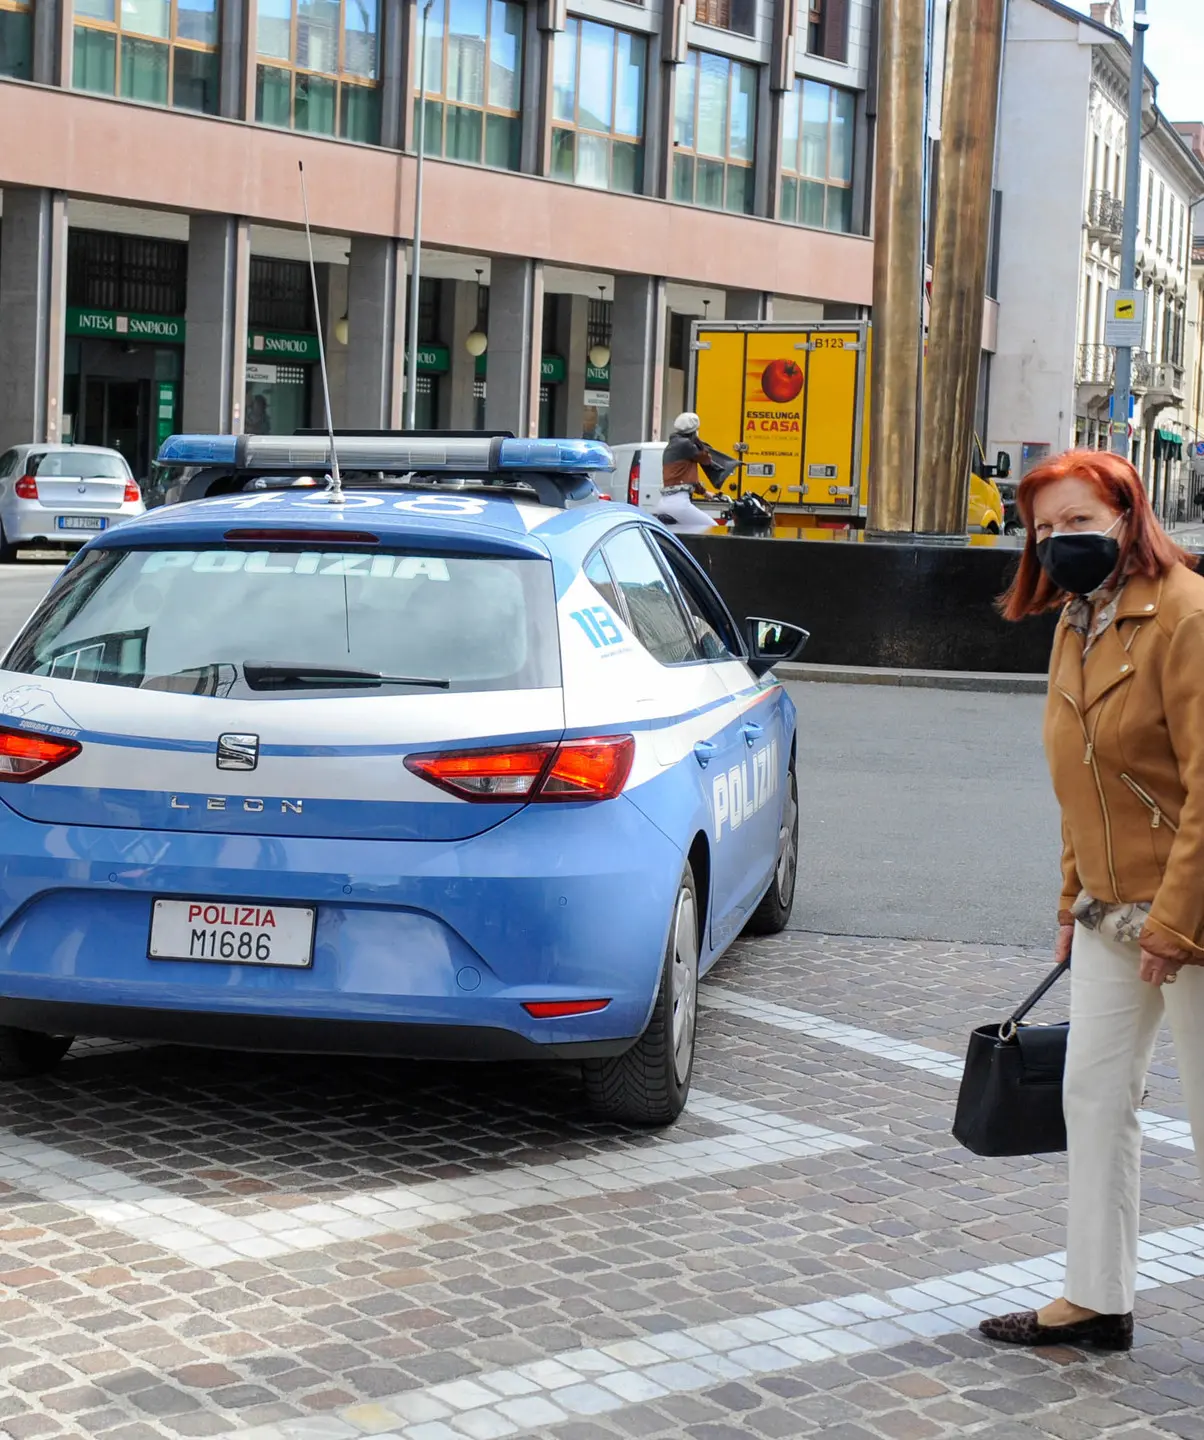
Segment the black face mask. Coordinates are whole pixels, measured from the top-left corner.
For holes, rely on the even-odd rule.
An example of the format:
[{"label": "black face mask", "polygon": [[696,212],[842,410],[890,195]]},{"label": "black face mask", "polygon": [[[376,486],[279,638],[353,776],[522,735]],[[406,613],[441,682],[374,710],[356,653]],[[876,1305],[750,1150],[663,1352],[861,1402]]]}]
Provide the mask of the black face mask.
[{"label": "black face mask", "polygon": [[1119,542],[1110,534],[1123,517],[1119,517],[1106,532],[1075,532],[1051,535],[1037,544],[1036,553],[1041,566],[1058,589],[1079,596],[1090,595],[1107,581],[1115,571],[1119,562]]}]

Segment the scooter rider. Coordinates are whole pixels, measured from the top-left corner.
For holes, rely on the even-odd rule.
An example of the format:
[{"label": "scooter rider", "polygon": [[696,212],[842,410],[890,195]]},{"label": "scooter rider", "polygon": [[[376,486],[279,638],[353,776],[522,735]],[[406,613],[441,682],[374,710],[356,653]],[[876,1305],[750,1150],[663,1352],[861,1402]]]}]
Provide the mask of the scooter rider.
[{"label": "scooter rider", "polygon": [[700,467],[715,464],[710,449],[699,438],[700,418],[695,412],[684,412],[675,418],[672,428],[673,433],[666,446],[662,460],[662,486],[666,490],[688,487],[692,493],[706,493],[699,474]]}]

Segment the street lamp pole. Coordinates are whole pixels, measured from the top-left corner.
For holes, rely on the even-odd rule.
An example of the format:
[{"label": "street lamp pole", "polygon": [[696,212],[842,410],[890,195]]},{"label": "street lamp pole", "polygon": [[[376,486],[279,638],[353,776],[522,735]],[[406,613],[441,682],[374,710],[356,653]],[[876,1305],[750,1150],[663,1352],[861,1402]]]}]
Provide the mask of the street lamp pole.
[{"label": "street lamp pole", "polygon": [[[1149,23],[1145,0],[1136,0],[1134,12],[1127,138],[1126,171],[1120,276],[1120,291],[1134,291],[1136,275],[1136,253],[1140,199],[1140,156],[1144,78],[1144,50],[1145,34]],[[1114,389],[1113,394],[1111,447],[1113,452],[1128,457],[1130,450],[1128,431],[1130,402],[1132,390],[1132,365],[1133,345],[1116,345]]]},{"label": "street lamp pole", "polygon": [[416,162],[412,259],[410,282],[406,377],[406,429],[416,429],[417,370],[422,214],[425,147],[426,53],[428,22],[434,0],[425,0],[422,15],[420,50],[420,86],[416,135],[417,155]]}]

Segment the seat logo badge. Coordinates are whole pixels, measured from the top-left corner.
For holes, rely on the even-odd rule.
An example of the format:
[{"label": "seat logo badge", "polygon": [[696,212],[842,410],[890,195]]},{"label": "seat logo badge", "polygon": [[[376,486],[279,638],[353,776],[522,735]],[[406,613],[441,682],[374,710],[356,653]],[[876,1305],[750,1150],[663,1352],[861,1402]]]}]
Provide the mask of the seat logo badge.
[{"label": "seat logo badge", "polygon": [[256,769],[259,756],[259,736],[251,734],[228,733],[218,737],[216,756],[217,769],[249,771]]}]

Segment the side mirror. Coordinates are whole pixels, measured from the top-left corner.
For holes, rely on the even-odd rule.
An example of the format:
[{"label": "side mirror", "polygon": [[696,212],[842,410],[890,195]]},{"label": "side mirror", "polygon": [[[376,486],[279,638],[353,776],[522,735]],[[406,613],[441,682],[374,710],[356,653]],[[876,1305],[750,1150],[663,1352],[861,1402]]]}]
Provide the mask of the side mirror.
[{"label": "side mirror", "polygon": [[1006,479],[1010,476],[1012,462],[1010,453],[1002,450],[997,453],[996,474],[999,478]]},{"label": "side mirror", "polygon": [[756,617],[746,620],[749,655],[749,665],[755,675],[759,677],[769,671],[774,665],[795,659],[802,651],[810,637],[808,630],[782,622]]}]

